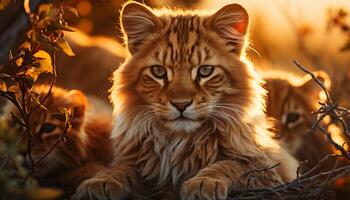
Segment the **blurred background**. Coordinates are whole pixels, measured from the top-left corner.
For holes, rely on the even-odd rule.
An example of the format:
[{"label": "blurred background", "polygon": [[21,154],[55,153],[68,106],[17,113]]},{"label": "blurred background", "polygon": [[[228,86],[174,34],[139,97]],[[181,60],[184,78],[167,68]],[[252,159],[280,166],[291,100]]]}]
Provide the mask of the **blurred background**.
[{"label": "blurred background", "polygon": [[[210,9],[215,10],[228,3],[239,3],[247,9],[250,15],[250,43],[247,54],[261,73],[272,70],[280,70],[299,75],[305,75],[293,64],[293,60],[297,60],[311,70],[324,70],[332,78],[332,87],[331,92],[334,99],[345,106],[349,106],[350,86],[350,0],[344,0],[233,0],[143,0],[142,2],[152,7],[158,8],[164,6],[172,8],[201,9]],[[72,0],[63,2],[77,8],[80,17],[72,20],[77,31],[66,35],[76,56],[71,58],[60,54],[57,60],[58,85],[71,89],[80,89],[88,94],[97,96],[107,100],[108,95],[107,91],[111,84],[109,77],[122,61],[127,51],[123,48],[119,26],[119,11],[125,0]],[[0,29],[6,28],[11,19],[6,12],[14,12],[10,4],[8,9],[0,13]],[[22,2],[18,0],[19,6],[22,9]]]},{"label": "blurred background", "polygon": [[[238,3],[247,9],[250,19],[249,45],[247,49],[247,55],[262,76],[275,72],[282,71],[281,76],[289,74],[295,78],[306,76],[293,62],[294,59],[312,71],[324,71],[329,75],[331,82],[330,94],[333,100],[341,106],[350,109],[350,0],[226,0],[144,0],[142,2],[154,8],[164,7],[190,9],[216,10],[229,3]],[[110,76],[123,60],[127,53],[123,45],[122,37],[119,27],[119,12],[122,6],[127,1],[113,0],[78,0],[70,1],[70,5],[76,7],[80,16],[75,26],[79,31],[66,34],[76,55],[75,57],[60,56],[58,60],[58,85],[73,89],[78,88],[91,95],[108,101],[108,90],[111,86]],[[340,144],[344,142],[342,138],[338,137],[340,129],[331,130],[333,138]]]},{"label": "blurred background", "polygon": [[[282,70],[299,75],[305,75],[291,61],[296,60],[307,66],[310,70],[324,70],[329,74],[332,80],[332,96],[347,105],[350,91],[350,36],[350,0],[344,0],[259,0],[174,0],[144,0],[143,2],[152,7],[160,7],[164,6],[171,7],[197,9],[217,9],[226,4],[235,2],[241,4],[247,9],[251,17],[250,36],[250,46],[248,50],[248,56],[259,70],[263,72],[267,70]],[[69,57],[63,56],[58,60],[58,64],[65,67],[58,67],[59,71],[69,66],[73,76],[59,76],[59,82],[70,88],[79,87],[86,92],[102,96],[103,98],[107,98],[107,93],[101,92],[101,87],[108,89],[110,82],[105,81],[122,61],[126,53],[122,45],[121,36],[119,29],[118,16],[121,5],[126,1],[114,0],[76,0],[67,2],[77,8],[80,16],[75,26],[80,32],[67,34],[77,57]],[[84,72],[83,80],[77,80],[76,75]]]},{"label": "blurred background", "polygon": [[[334,101],[350,110],[350,0],[215,0],[143,0],[142,2],[154,8],[164,7],[190,9],[216,10],[228,3],[238,3],[246,8],[250,16],[249,45],[247,49],[247,56],[253,62],[259,73],[266,74],[272,71],[283,71],[292,74],[291,78],[306,75],[292,63],[294,59],[312,71],[324,70],[331,79],[330,93]],[[113,72],[123,61],[127,54],[126,50],[123,45],[122,37],[119,27],[119,11],[126,0],[30,0],[32,8],[43,2],[64,3],[76,8],[79,18],[73,16],[69,19],[76,31],[65,33],[75,56],[70,57],[61,52],[57,56],[56,60],[57,70],[57,85],[69,89],[78,89],[84,92],[94,102],[96,110],[100,111],[104,109],[108,114],[111,110],[108,101],[108,90],[112,84],[110,78]],[[8,56],[8,49],[18,47],[25,31],[21,29],[22,37],[16,37],[17,33],[14,27],[25,27],[27,18],[23,9],[23,1],[9,0],[0,0],[0,67],[4,58]],[[0,108],[4,103],[4,99],[0,98]],[[1,5],[9,5],[6,9]]]}]

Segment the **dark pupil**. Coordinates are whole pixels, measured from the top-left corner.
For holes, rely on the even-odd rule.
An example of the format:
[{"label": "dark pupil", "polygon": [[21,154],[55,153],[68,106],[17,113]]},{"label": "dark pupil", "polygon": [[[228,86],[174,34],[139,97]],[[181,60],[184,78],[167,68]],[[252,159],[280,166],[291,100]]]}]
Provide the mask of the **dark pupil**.
[{"label": "dark pupil", "polygon": [[212,70],[212,67],[210,66],[203,66],[202,68],[201,66],[200,73],[201,75],[205,76],[210,74]]},{"label": "dark pupil", "polygon": [[42,125],[40,132],[43,133],[49,133],[53,131],[56,127],[56,125],[50,123],[46,123]]},{"label": "dark pupil", "polygon": [[154,66],[153,68],[152,66],[152,71],[155,76],[158,77],[163,77],[165,75],[165,71],[162,67]]},{"label": "dark pupil", "polygon": [[160,68],[157,68],[156,70],[156,74],[162,76],[164,71]]},{"label": "dark pupil", "polygon": [[286,121],[288,122],[286,123],[290,123],[294,122],[298,120],[300,116],[298,113],[288,113]]}]

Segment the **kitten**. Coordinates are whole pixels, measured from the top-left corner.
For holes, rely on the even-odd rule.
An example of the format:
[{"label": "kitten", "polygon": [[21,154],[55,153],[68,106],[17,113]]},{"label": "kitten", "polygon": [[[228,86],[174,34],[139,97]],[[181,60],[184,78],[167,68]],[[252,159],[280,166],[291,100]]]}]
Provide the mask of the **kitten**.
[{"label": "kitten", "polygon": [[[288,74],[278,73],[274,75],[265,75],[264,79],[266,82],[266,89],[268,90],[267,101],[267,115],[275,119],[276,121],[276,137],[281,145],[300,161],[308,160],[308,166],[311,167],[328,154],[335,153],[335,150],[322,133],[311,133],[310,131],[316,119],[312,113],[318,109],[319,103],[321,101],[320,94],[322,91],[321,87],[308,75],[306,75],[296,84],[297,78],[282,79],[288,77]],[[314,73],[319,80],[327,85],[330,81],[326,73],[319,71]]]},{"label": "kitten", "polygon": [[[76,90],[67,91],[57,87],[53,87],[51,93],[43,105],[47,108],[47,110],[39,108],[31,115],[29,121],[33,135],[31,145],[31,155],[35,164],[33,176],[43,186],[56,187],[62,189],[67,194],[74,192],[76,187],[84,180],[93,176],[99,171],[107,167],[112,159],[112,141],[108,138],[110,137],[112,120],[108,115],[99,116],[97,112],[91,113],[88,112],[88,103],[84,94]],[[63,133],[65,128],[65,122],[52,117],[52,114],[59,113],[61,107],[71,108],[73,111],[73,116],[71,122],[71,128],[66,134],[62,143],[58,144],[56,148],[44,159],[41,162],[37,163],[57,142]],[[12,126],[18,126],[11,120],[8,119],[11,112],[18,116],[18,112],[13,105],[8,104],[5,109],[5,115],[1,117],[8,122]],[[46,95],[49,87],[45,85],[33,87],[32,94],[38,96],[41,101]],[[22,145],[27,145],[28,138],[23,132],[19,132]],[[25,159],[24,164],[30,169],[30,164],[29,155],[24,152]],[[27,105],[29,109],[37,107],[37,103],[31,105]]]},{"label": "kitten", "polygon": [[240,187],[246,186],[248,177],[243,176],[247,171],[280,163],[279,167],[263,172],[254,180],[257,187],[270,186],[288,181],[296,177],[297,162],[273,140],[268,130],[269,124],[264,113],[264,91],[260,84],[260,80],[253,69],[244,58],[243,53],[248,25],[248,15],[244,8],[237,4],[229,4],[213,14],[209,14],[202,12],[174,10],[153,10],[142,4],[134,2],[127,2],[121,12],[121,26],[130,55],[122,65],[114,73],[114,85],[111,89],[111,99],[114,105],[115,122],[112,134],[116,142],[114,149],[117,153],[110,169],[101,172],[91,179],[84,181],[75,194],[74,199],[112,199],[116,200],[129,197],[159,199],[165,198],[189,200],[200,199],[222,200],[227,198],[229,189],[232,185]]}]

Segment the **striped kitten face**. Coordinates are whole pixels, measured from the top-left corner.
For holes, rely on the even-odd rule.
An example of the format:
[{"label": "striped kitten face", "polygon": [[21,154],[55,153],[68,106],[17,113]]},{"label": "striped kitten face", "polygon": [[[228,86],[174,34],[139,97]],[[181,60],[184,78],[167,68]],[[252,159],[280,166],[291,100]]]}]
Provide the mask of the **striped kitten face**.
[{"label": "striped kitten face", "polygon": [[[158,49],[156,49],[154,54],[148,57],[149,61],[145,66],[140,73],[140,79],[137,84],[136,90],[147,103],[151,105],[153,112],[158,114],[160,118],[164,121],[166,126],[172,130],[184,131],[188,132],[192,131],[201,125],[210,115],[220,100],[226,94],[232,95],[236,92],[232,84],[230,75],[226,71],[225,66],[221,65],[217,54],[209,44],[205,44],[194,32],[192,40],[198,43],[197,46],[189,44],[189,46],[175,47],[174,45],[177,41],[170,40],[178,37],[174,34],[169,36],[169,43]],[[185,59],[176,61],[171,58],[176,59],[177,55]],[[181,52],[189,52],[188,54],[181,55]]]},{"label": "striped kitten face", "polygon": [[[281,141],[283,146],[287,147],[294,154],[301,146],[303,144],[304,138],[309,132],[315,119],[311,113],[317,109],[318,103],[320,99],[319,95],[321,91],[321,89],[308,75],[304,77],[305,82],[298,86],[295,86],[288,82],[288,81],[276,78],[266,79],[266,88],[268,89],[267,108],[267,115],[276,119],[277,129],[277,133],[276,137]],[[323,73],[316,73],[320,80],[324,81],[327,79]]]},{"label": "striped kitten face", "polygon": [[[64,139],[64,143],[59,144],[51,153],[36,166],[36,168],[41,170],[35,170],[34,177],[39,178],[54,171],[59,172],[59,170],[63,170],[68,166],[72,167],[77,165],[79,160],[83,155],[82,148],[81,149],[82,141],[81,134],[80,134],[85,112],[86,102],[85,96],[80,92],[75,90],[67,91],[60,88],[54,87],[50,95],[43,105],[48,109],[46,110],[39,108],[34,112],[32,114],[29,120],[33,136],[31,141],[31,155],[34,162],[38,161],[53,147],[64,132],[65,126],[65,122],[52,117],[52,114],[56,113],[60,113],[59,108],[72,108],[74,113],[71,123],[72,126],[70,130],[66,135]],[[48,86],[43,85],[33,88],[33,95],[37,95],[42,100],[46,95],[48,90]],[[26,146],[28,139],[23,130],[19,130],[22,145]],[[23,157],[25,166],[30,166],[29,155],[25,151]],[[11,105],[5,113],[13,112],[17,116],[19,116],[17,110]],[[37,107],[37,103],[32,105],[28,105],[30,109]],[[20,127],[11,120],[10,120],[10,125]],[[8,120],[8,116],[4,116]]]},{"label": "striped kitten face", "polygon": [[152,121],[162,125],[169,130],[177,132],[192,132],[215,116],[225,114],[218,112],[218,108],[228,107],[232,110],[244,108],[244,102],[248,102],[248,73],[246,67],[239,59],[248,23],[248,15],[242,7],[236,4],[228,5],[212,15],[208,15],[192,12],[152,10],[140,4],[133,3],[124,7],[121,20],[122,26],[131,56],[114,74],[115,85],[112,89],[111,97],[116,106],[116,112],[122,113],[123,109],[131,111],[140,108],[135,115],[142,113],[148,113],[143,119]]}]

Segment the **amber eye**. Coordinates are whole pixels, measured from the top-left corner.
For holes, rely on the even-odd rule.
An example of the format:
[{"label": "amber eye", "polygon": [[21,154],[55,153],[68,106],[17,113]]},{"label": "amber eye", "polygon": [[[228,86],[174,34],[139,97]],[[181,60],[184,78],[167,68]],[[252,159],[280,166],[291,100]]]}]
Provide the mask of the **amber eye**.
[{"label": "amber eye", "polygon": [[55,125],[51,123],[45,123],[41,126],[40,133],[50,133],[52,132],[56,129],[56,125]]},{"label": "amber eye", "polygon": [[210,65],[203,65],[198,68],[197,76],[201,77],[199,78],[204,78],[209,76],[213,73],[214,69],[214,67]]},{"label": "amber eye", "polygon": [[155,65],[151,67],[151,71],[152,75],[156,77],[157,78],[163,79],[166,78],[167,75],[166,70],[165,68],[159,65]]}]

